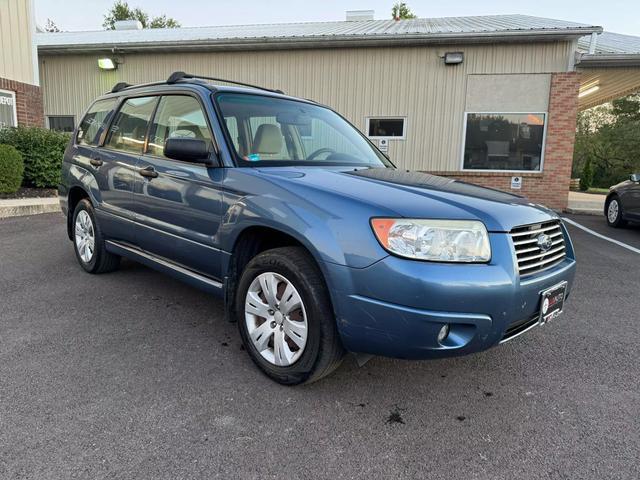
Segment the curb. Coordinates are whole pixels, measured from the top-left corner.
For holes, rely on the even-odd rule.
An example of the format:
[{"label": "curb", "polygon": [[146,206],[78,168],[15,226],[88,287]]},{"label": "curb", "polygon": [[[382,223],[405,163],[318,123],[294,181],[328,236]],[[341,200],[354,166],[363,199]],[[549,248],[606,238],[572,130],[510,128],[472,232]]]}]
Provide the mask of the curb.
[{"label": "curb", "polygon": [[57,197],[53,197],[51,198],[20,199],[0,200],[0,218],[7,218],[11,217],[32,215],[50,213],[57,213],[62,211]]},{"label": "curb", "polygon": [[592,209],[570,208],[566,208],[565,211],[566,213],[573,214],[587,215],[596,216],[600,216],[604,215],[601,209]]}]

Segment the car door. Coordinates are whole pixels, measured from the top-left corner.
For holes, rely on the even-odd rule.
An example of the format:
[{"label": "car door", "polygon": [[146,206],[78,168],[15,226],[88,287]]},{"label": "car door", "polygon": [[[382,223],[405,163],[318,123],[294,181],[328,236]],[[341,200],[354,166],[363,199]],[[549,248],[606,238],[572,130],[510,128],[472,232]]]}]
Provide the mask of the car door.
[{"label": "car door", "polygon": [[102,146],[95,149],[92,160],[97,173],[96,177],[101,197],[97,212],[101,226],[110,238],[135,244],[135,230],[133,226],[136,219],[133,204],[133,190],[136,177],[138,157],[142,152],[147,128],[158,98],[149,96],[126,99],[121,105],[109,127]]},{"label": "car door", "polygon": [[632,179],[630,180],[630,184],[626,189],[624,196],[622,199],[622,206],[626,216],[634,220],[640,220],[640,181],[634,181],[634,179],[640,178],[640,174],[632,175]]},{"label": "car door", "polygon": [[137,168],[138,172],[134,189],[135,210],[138,218],[137,232],[138,244],[143,250],[215,279],[220,279],[220,253],[217,247],[216,236],[220,223],[222,194],[221,189],[223,169],[213,168],[202,163],[194,163],[167,158],[163,153],[165,140],[172,137],[183,137],[205,140],[211,148],[213,146],[211,129],[201,102],[196,96],[186,93],[162,96],[160,100],[150,127],[146,150],[139,160]]}]

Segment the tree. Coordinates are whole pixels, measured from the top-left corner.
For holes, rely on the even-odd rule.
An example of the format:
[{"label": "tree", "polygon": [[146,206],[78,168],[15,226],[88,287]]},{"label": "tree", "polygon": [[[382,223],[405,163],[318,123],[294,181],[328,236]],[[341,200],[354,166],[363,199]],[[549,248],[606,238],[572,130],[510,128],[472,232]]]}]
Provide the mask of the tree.
[{"label": "tree", "polygon": [[608,187],[628,178],[630,173],[640,172],[640,157],[637,152],[640,151],[640,94],[635,94],[611,102],[579,113],[576,135],[573,166],[572,172],[574,176],[591,175],[593,187]]},{"label": "tree", "polygon": [[405,2],[397,2],[392,8],[392,18],[396,20],[405,19],[412,19],[417,18],[416,16],[407,5]]},{"label": "tree", "polygon": [[50,19],[48,17],[44,28],[45,32],[56,33],[54,32],[59,32],[61,31],[57,25]]},{"label": "tree", "polygon": [[104,17],[103,29],[114,30],[116,21],[132,20],[136,20],[140,22],[143,28],[179,28],[180,24],[177,20],[163,15],[150,18],[149,14],[137,7],[132,9],[126,1],[121,0],[117,0]]}]

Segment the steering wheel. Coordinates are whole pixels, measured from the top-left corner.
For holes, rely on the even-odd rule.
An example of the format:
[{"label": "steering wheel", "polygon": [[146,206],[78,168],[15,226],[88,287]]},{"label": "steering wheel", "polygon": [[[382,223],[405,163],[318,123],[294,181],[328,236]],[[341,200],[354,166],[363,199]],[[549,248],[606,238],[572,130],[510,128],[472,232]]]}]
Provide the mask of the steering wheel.
[{"label": "steering wheel", "polygon": [[330,148],[320,148],[309,155],[306,160],[308,161],[313,159],[318,156],[325,153],[333,154],[337,153],[336,151]]}]

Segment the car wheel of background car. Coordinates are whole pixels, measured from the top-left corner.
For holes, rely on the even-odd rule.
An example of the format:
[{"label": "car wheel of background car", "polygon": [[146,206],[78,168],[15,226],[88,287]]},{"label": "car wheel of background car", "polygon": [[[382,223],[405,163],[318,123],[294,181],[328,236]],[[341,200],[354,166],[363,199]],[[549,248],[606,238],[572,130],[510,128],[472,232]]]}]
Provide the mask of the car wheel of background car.
[{"label": "car wheel of background car", "polygon": [[73,216],[73,240],[76,256],[81,266],[89,273],[102,273],[112,271],[118,268],[120,257],[112,254],[105,249],[104,240],[99,226],[96,219],[93,207],[87,199],[83,199],[78,204],[75,209]]},{"label": "car wheel of background car", "polygon": [[622,206],[618,197],[615,195],[608,200],[606,207],[606,217],[608,225],[616,228],[625,226],[626,222],[622,216]]},{"label": "car wheel of background car", "polygon": [[285,247],[266,251],[253,258],[243,272],[238,287],[235,306],[241,336],[246,349],[257,366],[267,375],[281,384],[290,385],[313,382],[327,375],[339,366],[344,355],[328,293],[321,273],[311,256],[301,247]]}]

